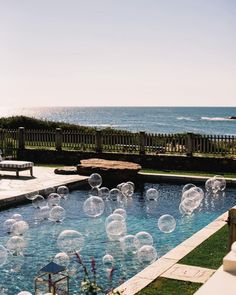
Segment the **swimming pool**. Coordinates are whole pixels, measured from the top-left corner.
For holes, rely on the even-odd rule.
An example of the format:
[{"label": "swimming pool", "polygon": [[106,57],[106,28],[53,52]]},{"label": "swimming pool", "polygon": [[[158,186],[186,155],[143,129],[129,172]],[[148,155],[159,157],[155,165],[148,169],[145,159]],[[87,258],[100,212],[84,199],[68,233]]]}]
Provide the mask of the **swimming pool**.
[{"label": "swimming pool", "polygon": [[[28,243],[28,246],[24,253],[24,257],[21,256],[9,257],[7,263],[0,268],[0,294],[14,295],[23,290],[27,290],[33,292],[33,283],[39,269],[52,260],[56,254],[61,251],[57,248],[56,240],[60,232],[65,229],[72,229],[80,231],[85,236],[85,245],[80,254],[86,265],[90,268],[90,258],[94,257],[97,265],[98,281],[100,285],[104,286],[106,291],[113,287],[117,286],[121,283],[134,275],[144,267],[140,265],[135,257],[124,255],[120,249],[119,242],[109,241],[106,234],[104,222],[106,217],[110,214],[109,210],[104,213],[100,218],[90,218],[85,215],[83,211],[83,204],[88,195],[88,191],[84,190],[80,190],[71,192],[67,201],[63,201],[62,204],[66,211],[66,219],[61,223],[53,223],[49,221],[44,221],[40,223],[35,222],[34,216],[37,211],[29,204],[0,212],[0,224],[2,225],[5,220],[9,218],[15,213],[20,213],[29,224],[30,228],[25,237]],[[132,202],[128,203],[126,208],[127,214],[127,232],[130,234],[135,234],[140,231],[148,231],[153,237],[154,241],[154,245],[160,257],[197,231],[206,225],[228,209],[236,204],[236,189],[231,188],[227,188],[225,193],[213,198],[210,196],[206,196],[199,211],[191,216],[182,217],[178,209],[181,197],[182,185],[159,184],[158,188],[160,196],[157,202],[147,202],[144,197],[147,189],[151,187],[156,188],[156,184],[145,183],[142,191],[135,192]],[[80,266],[74,256],[69,265],[69,272],[72,277],[70,281],[70,288],[71,294],[77,294],[83,274]],[[162,233],[157,227],[157,220],[161,215],[168,213],[175,217],[177,224],[175,231],[168,234]],[[108,278],[102,263],[102,257],[107,253],[113,255],[115,262],[115,270],[113,275],[112,283]],[[1,227],[0,230],[0,244],[5,244],[8,238]]]}]

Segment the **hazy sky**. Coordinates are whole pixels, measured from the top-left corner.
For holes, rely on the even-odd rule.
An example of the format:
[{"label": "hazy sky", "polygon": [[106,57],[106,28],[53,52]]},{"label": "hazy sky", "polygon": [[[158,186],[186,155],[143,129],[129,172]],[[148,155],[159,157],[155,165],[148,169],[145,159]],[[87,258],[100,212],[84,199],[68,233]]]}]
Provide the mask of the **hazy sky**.
[{"label": "hazy sky", "polygon": [[236,106],[236,0],[230,0],[34,0],[0,0],[0,105],[10,106],[55,105],[157,105],[215,105]]}]

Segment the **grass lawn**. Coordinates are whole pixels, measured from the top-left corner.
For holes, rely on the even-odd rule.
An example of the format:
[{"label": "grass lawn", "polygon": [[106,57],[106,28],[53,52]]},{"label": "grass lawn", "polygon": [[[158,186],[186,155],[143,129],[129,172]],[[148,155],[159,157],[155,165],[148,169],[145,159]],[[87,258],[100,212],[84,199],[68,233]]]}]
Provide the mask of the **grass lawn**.
[{"label": "grass lawn", "polygon": [[[196,266],[210,268],[215,269],[219,268],[222,264],[223,257],[227,254],[228,230],[228,226],[226,225],[218,231],[197,247],[191,252],[178,262],[179,263]],[[198,288],[200,288],[201,284],[181,281],[164,278],[158,278],[148,286],[139,292],[138,295],[159,295],[157,294],[166,295],[173,295],[177,294],[186,295],[194,294]]]},{"label": "grass lawn", "polygon": [[222,175],[227,178],[236,178],[236,173],[231,173],[213,172],[195,171],[189,171],[171,170],[164,170],[146,169],[142,169],[141,172],[148,173],[166,174],[172,174],[185,175],[198,176],[211,177],[215,175]]},{"label": "grass lawn", "polygon": [[190,295],[195,294],[196,290],[200,288],[202,284],[198,283],[187,282],[175,280],[164,278],[159,278],[152,283],[147,287],[139,292],[138,295],[178,295],[176,294],[185,295]]},{"label": "grass lawn", "polygon": [[197,247],[191,252],[182,259],[178,263],[203,267],[215,269],[219,268],[222,264],[223,257],[228,253],[228,226],[226,225],[210,237]]}]

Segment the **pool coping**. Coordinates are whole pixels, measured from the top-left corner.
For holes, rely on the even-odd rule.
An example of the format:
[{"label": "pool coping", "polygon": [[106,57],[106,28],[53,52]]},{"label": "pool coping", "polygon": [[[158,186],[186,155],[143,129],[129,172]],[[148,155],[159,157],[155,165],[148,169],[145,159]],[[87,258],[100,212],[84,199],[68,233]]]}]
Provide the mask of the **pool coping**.
[{"label": "pool coping", "polygon": [[216,232],[224,226],[228,217],[228,210],[222,214],[213,221],[187,239],[182,242],[177,246],[173,249],[168,252],[159,259],[116,288],[115,291],[119,291],[123,295],[134,295],[140,291],[176,264],[185,256],[194,250],[198,246]]},{"label": "pool coping", "polygon": [[[139,172],[138,175],[141,180],[148,182],[167,182],[183,184],[187,182],[195,184],[203,184],[207,181],[206,180],[210,178],[210,176],[201,176],[187,175],[171,174],[151,173],[143,172]],[[232,187],[236,187],[236,178],[229,178],[225,177],[226,182],[227,186]]]}]

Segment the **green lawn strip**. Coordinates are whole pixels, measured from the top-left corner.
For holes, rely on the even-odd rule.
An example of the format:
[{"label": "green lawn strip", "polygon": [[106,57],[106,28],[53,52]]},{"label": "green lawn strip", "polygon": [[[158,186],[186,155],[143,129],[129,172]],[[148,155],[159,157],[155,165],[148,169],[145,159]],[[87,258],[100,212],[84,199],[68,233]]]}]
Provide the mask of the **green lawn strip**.
[{"label": "green lawn strip", "polygon": [[196,266],[208,268],[215,269],[219,268],[222,264],[223,257],[227,254],[228,250],[227,244],[228,242],[228,226],[226,225],[198,246],[191,252],[178,262],[178,263]]},{"label": "green lawn strip", "polygon": [[42,167],[55,168],[63,167],[63,165],[61,164],[52,164],[48,163],[50,164],[35,164],[36,168],[38,165],[38,167]]},{"label": "green lawn strip", "polygon": [[185,295],[191,295],[195,293],[201,286],[203,284],[182,281],[164,278],[159,278],[153,282],[145,288],[136,294],[141,295],[174,295],[178,294]]},{"label": "green lawn strip", "polygon": [[163,170],[147,169],[143,169],[139,172],[150,173],[175,175],[181,175],[194,176],[198,176],[211,177],[215,175],[222,175],[227,178],[236,178],[236,173],[231,173],[213,172],[195,171],[189,171],[171,170]]}]

